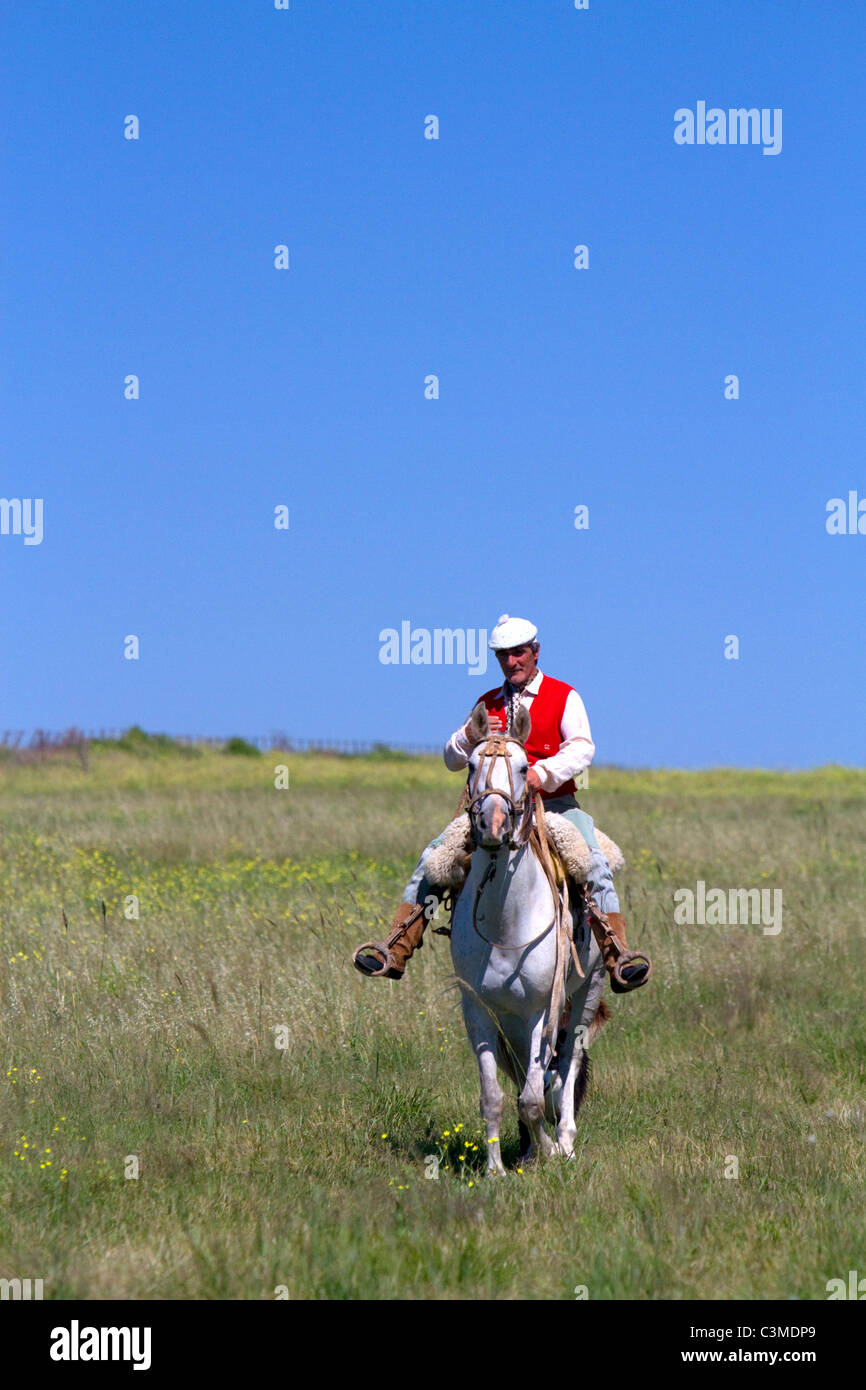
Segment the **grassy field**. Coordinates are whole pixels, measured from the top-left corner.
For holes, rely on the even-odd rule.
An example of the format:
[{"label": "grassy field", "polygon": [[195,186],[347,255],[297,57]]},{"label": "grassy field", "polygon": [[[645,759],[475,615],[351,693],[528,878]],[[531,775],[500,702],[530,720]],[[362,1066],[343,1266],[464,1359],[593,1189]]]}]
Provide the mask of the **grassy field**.
[{"label": "grassy field", "polygon": [[[593,1050],[593,1076],[579,1125],[577,1162],[518,1171],[516,1107],[509,1102],[503,1140],[507,1179],[486,1179],[476,1071],[462,1025],[446,939],[432,935],[400,983],[363,980],[351,967],[351,947],[383,932],[420,848],[451,816],[462,784],[433,760],[288,756],[290,789],[274,789],[275,756],[152,756],[94,750],[86,771],[72,754],[22,766],[0,761],[0,1020],[0,1277],[43,1278],[46,1298],[271,1299],[279,1285],[293,1298],[573,1298],[579,1285],[593,1298],[826,1298],[826,1280],[866,1269],[866,1030],[865,1025],[866,773],[829,769],[807,774],[593,771],[582,803],[627,855],[619,890],[634,939],[654,956],[654,981],[630,997],[607,996],[614,1015]],[[701,879],[710,887],[782,888],[783,929],[673,925],[673,892]],[[428,1154],[440,1159],[438,1180],[424,1178]]]}]

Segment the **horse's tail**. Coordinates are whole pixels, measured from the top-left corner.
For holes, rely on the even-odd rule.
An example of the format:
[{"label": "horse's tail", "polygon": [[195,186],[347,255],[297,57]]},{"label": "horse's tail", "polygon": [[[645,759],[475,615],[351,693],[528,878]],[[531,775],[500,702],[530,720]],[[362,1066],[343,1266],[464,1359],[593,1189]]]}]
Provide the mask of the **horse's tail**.
[{"label": "horse's tail", "polygon": [[[574,1111],[576,1116],[584,1100],[591,1075],[591,1062],[588,1053],[585,1049],[581,1057],[574,1085]],[[588,1028],[584,1048],[588,1048],[612,1014],[604,1000],[600,1000],[597,1010]]]},{"label": "horse's tail", "polygon": [[598,1035],[602,1028],[611,1016],[611,1011],[603,998],[599,1003],[597,1010],[589,1026],[586,1037],[586,1047],[590,1046]]},{"label": "horse's tail", "polygon": [[576,1117],[584,1100],[590,1076],[590,1059],[588,1053],[583,1051],[574,1083],[574,1113]]}]

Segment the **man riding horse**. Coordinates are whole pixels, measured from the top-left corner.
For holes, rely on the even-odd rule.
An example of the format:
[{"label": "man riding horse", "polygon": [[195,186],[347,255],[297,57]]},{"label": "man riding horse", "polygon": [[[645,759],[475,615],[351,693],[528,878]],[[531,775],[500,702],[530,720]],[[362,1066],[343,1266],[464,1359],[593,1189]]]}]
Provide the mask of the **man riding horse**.
[{"label": "man riding horse", "polygon": [[[491,634],[489,646],[496,654],[505,679],[503,685],[482,695],[491,731],[512,734],[517,713],[521,706],[528,710],[531,728],[524,745],[530,767],[526,782],[531,793],[540,793],[546,809],[563,815],[579,829],[591,852],[591,867],[588,872],[589,918],[615,993],[627,992],[645,984],[651,972],[649,957],[628,950],[625,926],[609,866],[595,836],[592,818],[581,810],[575,796],[575,778],[591,764],[595,750],[584,704],[575,689],[540,672],[537,663],[540,647],[532,622],[502,614]],[[358,948],[353,958],[356,968],[366,976],[401,979],[409,958],[421,945],[425,928],[443,895],[425,879],[424,868],[427,853],[441,843],[444,832],[426,847],[406,888],[386,942]],[[444,750],[444,762],[453,772],[465,768],[478,739],[471,729],[471,718],[451,736]]]}]

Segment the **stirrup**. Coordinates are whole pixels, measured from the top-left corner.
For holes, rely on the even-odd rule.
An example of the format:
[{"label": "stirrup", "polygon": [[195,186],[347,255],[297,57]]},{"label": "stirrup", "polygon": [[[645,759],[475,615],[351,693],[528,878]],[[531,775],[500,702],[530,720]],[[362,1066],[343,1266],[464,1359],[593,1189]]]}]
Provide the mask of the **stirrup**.
[{"label": "stirrup", "polygon": [[[383,941],[369,941],[358,947],[353,953],[353,963],[359,972],[369,977],[376,977],[387,974],[390,969],[399,972],[398,978],[403,973],[392,954],[387,942]],[[382,957],[383,962],[379,970],[369,970],[360,964],[358,959],[361,954],[371,950]]]},{"label": "stirrup", "polygon": [[[617,993],[628,992],[640,987],[649,981],[652,973],[652,961],[645,953],[628,950],[622,950],[618,956],[613,968],[610,972],[611,989]],[[646,973],[639,979],[633,979],[623,978],[621,972],[623,967],[632,966],[636,964],[646,964]]]},{"label": "stirrup", "polygon": [[[625,993],[640,987],[648,982],[652,973],[652,962],[649,956],[642,952],[635,952],[626,947],[624,943],[609,922],[607,915],[598,909],[593,899],[587,895],[587,913],[590,925],[594,932],[594,922],[602,929],[603,939],[599,943],[605,968],[609,976],[612,991],[616,993]],[[623,968],[642,964],[646,966],[645,972],[640,979],[624,978],[621,972]],[[613,966],[609,966],[610,956],[613,956]]]}]

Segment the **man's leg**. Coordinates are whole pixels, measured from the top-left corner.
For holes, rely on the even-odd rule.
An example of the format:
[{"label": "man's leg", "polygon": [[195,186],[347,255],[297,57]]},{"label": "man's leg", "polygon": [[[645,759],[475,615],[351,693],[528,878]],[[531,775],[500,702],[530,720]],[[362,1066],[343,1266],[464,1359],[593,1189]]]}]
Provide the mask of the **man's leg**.
[{"label": "man's leg", "polygon": [[424,864],[428,852],[439,845],[445,836],[443,830],[423,851],[412,875],[405,888],[387,939],[377,943],[366,943],[354,953],[353,962],[360,973],[370,976],[393,979],[401,979],[411,954],[423,945],[423,934],[428,921],[434,916],[442,897],[442,890],[431,887],[424,874]]},{"label": "man's leg", "polygon": [[630,952],[626,937],[626,924],[621,912],[608,861],[598,845],[592,818],[580,808],[569,808],[560,812],[579,829],[591,852],[591,865],[587,875],[589,895],[598,911],[589,910],[589,921],[602,953],[603,961],[609,975],[613,991],[620,993],[637,988],[649,979],[652,966],[647,956]]}]

